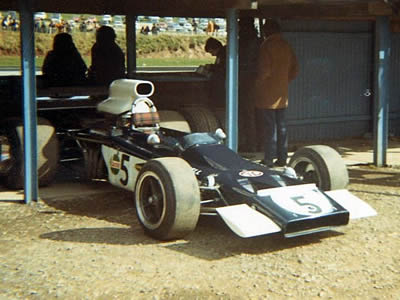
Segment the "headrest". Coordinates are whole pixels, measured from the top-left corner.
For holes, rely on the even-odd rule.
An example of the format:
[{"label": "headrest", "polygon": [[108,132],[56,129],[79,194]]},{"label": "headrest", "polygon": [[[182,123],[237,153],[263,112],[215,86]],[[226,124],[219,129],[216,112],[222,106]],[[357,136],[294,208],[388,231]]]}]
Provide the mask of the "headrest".
[{"label": "headrest", "polygon": [[109,97],[103,101],[98,104],[97,109],[99,112],[103,112],[112,114],[117,115],[124,113],[131,110],[134,101],[139,98],[145,98],[151,96],[154,92],[154,87],[153,83],[149,81],[128,79],[119,79],[114,81],[110,84],[109,93]]}]

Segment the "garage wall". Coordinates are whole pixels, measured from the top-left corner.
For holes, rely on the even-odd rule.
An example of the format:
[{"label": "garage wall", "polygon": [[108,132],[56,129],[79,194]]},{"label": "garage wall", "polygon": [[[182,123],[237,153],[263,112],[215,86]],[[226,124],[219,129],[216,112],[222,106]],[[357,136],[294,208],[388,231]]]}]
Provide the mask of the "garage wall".
[{"label": "garage wall", "polygon": [[283,24],[285,36],[297,54],[300,66],[300,73],[290,86],[290,102],[288,112],[290,141],[327,139],[360,136],[372,130],[371,111],[373,98],[372,93],[372,49],[371,24],[367,22],[340,22],[290,21]]},{"label": "garage wall", "polygon": [[400,86],[399,82],[400,76],[400,33],[396,33],[392,35],[392,40],[391,73],[391,94],[389,106],[390,114],[390,121],[389,123],[390,133],[400,137]]}]

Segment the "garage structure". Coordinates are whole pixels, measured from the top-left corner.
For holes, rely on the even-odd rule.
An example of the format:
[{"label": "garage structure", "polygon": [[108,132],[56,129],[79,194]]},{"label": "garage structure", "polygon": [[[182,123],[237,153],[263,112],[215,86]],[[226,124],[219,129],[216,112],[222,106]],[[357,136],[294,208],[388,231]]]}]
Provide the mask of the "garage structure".
[{"label": "garage structure", "polygon": [[[109,14],[127,14],[128,25],[134,23],[133,15],[187,16],[226,17],[228,22],[227,117],[228,144],[234,150],[237,146],[237,17],[244,15],[279,18],[282,22],[285,35],[294,47],[302,65],[300,74],[290,88],[291,104],[289,110],[290,134],[298,139],[306,140],[357,136],[367,132],[373,132],[375,148],[374,164],[384,166],[389,128],[397,134],[399,119],[399,90],[393,79],[390,86],[390,77],[397,78],[397,68],[389,69],[389,64],[396,66],[400,50],[395,48],[399,43],[390,29],[396,27],[397,2],[373,1],[300,1],[260,0],[256,2],[248,0],[166,1],[112,1],[94,0],[86,1],[84,8],[79,1],[52,1],[44,0],[28,1],[6,0],[0,4],[0,10],[19,10],[21,14],[22,65],[24,86],[25,152],[26,177],[25,184],[25,196],[26,202],[37,199],[35,134],[36,114],[34,100],[36,96],[35,89],[33,33],[33,11]],[[134,62],[128,60],[128,72],[135,67]],[[132,26],[126,26],[132,29],[127,32],[128,38],[134,37]],[[393,56],[389,56],[391,47]],[[391,115],[389,120],[389,104]],[[132,54],[134,49],[128,49]]]}]

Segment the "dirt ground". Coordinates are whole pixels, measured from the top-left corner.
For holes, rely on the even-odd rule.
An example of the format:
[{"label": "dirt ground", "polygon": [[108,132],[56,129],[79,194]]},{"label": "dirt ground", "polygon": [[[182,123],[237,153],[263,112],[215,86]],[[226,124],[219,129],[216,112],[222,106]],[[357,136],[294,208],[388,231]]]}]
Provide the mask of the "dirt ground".
[{"label": "dirt ground", "polygon": [[[284,240],[279,234],[248,239],[239,238],[216,217],[201,217],[196,230],[185,239],[169,242],[160,242],[145,236],[135,216],[131,193],[119,190],[104,182],[82,184],[72,176],[40,191],[42,201],[27,206],[14,200],[21,197],[21,193],[0,192],[0,299],[204,299],[400,299],[400,167],[395,165],[389,168],[378,168],[365,164],[349,166],[350,181],[349,190],[372,205],[378,211],[378,216],[354,221],[348,226],[322,233]],[[356,150],[345,145],[342,149],[348,154]]]}]

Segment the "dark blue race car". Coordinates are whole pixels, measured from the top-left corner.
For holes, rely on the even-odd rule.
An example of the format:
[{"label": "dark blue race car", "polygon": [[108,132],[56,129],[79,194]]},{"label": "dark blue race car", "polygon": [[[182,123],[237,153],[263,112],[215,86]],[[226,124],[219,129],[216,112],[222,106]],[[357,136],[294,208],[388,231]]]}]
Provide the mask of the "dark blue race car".
[{"label": "dark blue race car", "polygon": [[71,133],[83,150],[89,177],[94,178],[105,175],[111,184],[132,191],[138,219],[147,234],[157,239],[166,240],[182,238],[194,230],[200,215],[219,215],[235,233],[242,237],[250,237],[280,232],[287,238],[331,229],[338,226],[347,225],[350,219],[375,215],[374,209],[344,189],[348,182],[347,170],[338,153],[327,146],[309,146],[296,151],[289,163],[289,167],[273,169],[244,158],[224,145],[225,134],[221,129],[211,132],[190,132],[190,127],[180,114],[170,111],[158,111],[149,97],[153,94],[154,86],[148,81],[122,79],[113,82],[110,87],[109,98],[100,103],[97,109],[105,117],[87,129]]}]

